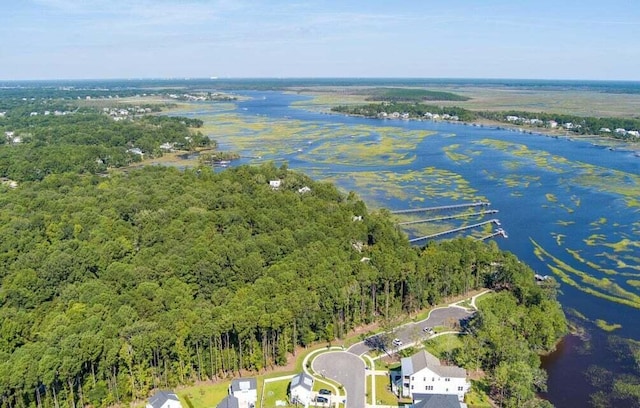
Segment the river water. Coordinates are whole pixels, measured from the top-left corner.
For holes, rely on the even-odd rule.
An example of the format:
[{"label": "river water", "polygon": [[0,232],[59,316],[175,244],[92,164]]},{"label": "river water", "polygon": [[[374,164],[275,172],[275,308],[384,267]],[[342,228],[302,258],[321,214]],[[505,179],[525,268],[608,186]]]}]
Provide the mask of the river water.
[{"label": "river water", "polygon": [[[189,115],[204,118],[208,130],[220,123],[227,123],[210,135],[224,148],[238,151],[245,157],[240,163],[283,162],[316,178],[330,180],[346,191],[354,190],[372,207],[400,209],[466,203],[485,199],[500,213],[471,220],[460,219],[443,222],[441,229],[462,226],[498,217],[509,238],[495,238],[500,248],[513,252],[540,274],[554,276],[561,284],[559,300],[575,322],[585,330],[583,336],[568,336],[556,352],[545,359],[543,364],[549,375],[549,391],[543,395],[558,407],[588,406],[593,394],[599,391],[604,405],[629,406],[634,404],[610,397],[613,381],[622,374],[638,375],[632,358],[618,342],[618,338],[640,340],[640,201],[640,156],[621,144],[613,148],[588,141],[549,137],[500,129],[442,122],[368,119],[324,114],[293,106],[293,102],[304,102],[305,97],[277,92],[242,92],[249,100],[236,103],[236,108],[204,117],[196,110]],[[592,374],[597,367],[611,374],[611,381],[595,381]],[[465,232],[482,236],[490,230]],[[420,230],[407,230],[408,235],[413,238]],[[610,332],[598,327],[620,327]]]}]

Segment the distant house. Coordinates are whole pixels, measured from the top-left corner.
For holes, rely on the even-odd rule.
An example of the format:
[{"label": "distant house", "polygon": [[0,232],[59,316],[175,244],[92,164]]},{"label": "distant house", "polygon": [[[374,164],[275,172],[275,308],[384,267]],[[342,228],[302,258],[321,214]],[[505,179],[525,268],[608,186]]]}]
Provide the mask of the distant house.
[{"label": "distant house", "polygon": [[290,386],[290,400],[291,404],[300,404],[307,408],[312,401],[313,378],[305,373],[300,373],[292,378]]},{"label": "distant house", "polygon": [[469,390],[470,385],[467,379],[467,374],[465,369],[455,366],[448,366],[442,365],[436,357],[429,353],[423,350],[415,354],[410,357],[402,358],[400,377],[396,377],[392,379],[392,383],[396,392],[403,397],[413,397],[418,394],[435,394],[452,395],[456,396],[459,401],[463,401],[465,393]]},{"label": "distant house", "polygon": [[311,189],[309,187],[305,186],[299,189],[298,190],[299,193],[303,194],[311,191]]},{"label": "distant house", "polygon": [[127,150],[127,152],[141,156],[145,155],[144,154],[140,148],[131,148]]},{"label": "distant house", "polygon": [[352,221],[362,221],[363,219],[364,218],[360,215],[356,216],[355,215],[352,217]]},{"label": "distant house", "polygon": [[638,131],[628,131],[627,134],[628,135],[636,137],[640,137],[640,132]]},{"label": "distant house", "polygon": [[455,395],[449,394],[414,394],[412,408],[459,408],[466,407],[466,404],[462,404]]},{"label": "distant house", "polygon": [[281,180],[272,180],[268,182],[270,186],[273,190],[276,190],[280,188],[282,183]]},{"label": "distant house", "polygon": [[148,401],[145,408],[182,408],[181,404],[177,395],[172,391],[162,390],[155,393]]},{"label": "distant house", "polygon": [[626,134],[627,131],[623,128],[616,128],[614,132],[617,134],[622,134],[622,135]]},{"label": "distant house", "polygon": [[557,128],[558,124],[556,121],[552,120],[551,120],[547,122],[547,125],[551,128]]},{"label": "distant house", "polygon": [[600,128],[599,132],[604,133],[609,133],[611,132],[610,128],[602,127],[604,128]]},{"label": "distant house", "polygon": [[173,143],[165,142],[159,146],[160,148],[161,149],[167,151],[173,151],[174,147],[175,144]]}]

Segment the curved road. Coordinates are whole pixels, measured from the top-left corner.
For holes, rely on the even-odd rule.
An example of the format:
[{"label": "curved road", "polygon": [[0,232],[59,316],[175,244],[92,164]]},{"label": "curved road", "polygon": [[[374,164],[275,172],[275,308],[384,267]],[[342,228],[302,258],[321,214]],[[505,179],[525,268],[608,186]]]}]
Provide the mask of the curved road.
[{"label": "curved road", "polygon": [[314,372],[338,382],[344,387],[347,395],[347,408],[365,408],[365,363],[361,358],[349,352],[341,351],[323,353],[317,356],[312,362],[312,368]]},{"label": "curved road", "polygon": [[[398,338],[402,341],[404,346],[402,348],[425,339],[430,336],[423,332],[424,327],[446,326],[454,322],[458,322],[473,315],[476,312],[471,312],[463,308],[455,306],[433,309],[428,318],[418,322],[410,323],[404,325],[396,328],[392,333],[393,337]],[[372,349],[363,342],[359,342],[351,346],[348,350],[349,352],[357,355],[361,355]]]}]

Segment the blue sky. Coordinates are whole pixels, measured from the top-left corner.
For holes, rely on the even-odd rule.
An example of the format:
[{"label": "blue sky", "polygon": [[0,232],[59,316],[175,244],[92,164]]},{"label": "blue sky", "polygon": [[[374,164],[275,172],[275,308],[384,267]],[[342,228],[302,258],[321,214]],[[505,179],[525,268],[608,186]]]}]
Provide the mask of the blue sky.
[{"label": "blue sky", "polygon": [[400,1],[357,0],[327,1],[161,0],[0,0],[0,79],[166,78],[170,77],[345,77],[510,78],[640,80],[640,2],[636,0],[582,1],[572,0],[506,1],[498,0]]}]

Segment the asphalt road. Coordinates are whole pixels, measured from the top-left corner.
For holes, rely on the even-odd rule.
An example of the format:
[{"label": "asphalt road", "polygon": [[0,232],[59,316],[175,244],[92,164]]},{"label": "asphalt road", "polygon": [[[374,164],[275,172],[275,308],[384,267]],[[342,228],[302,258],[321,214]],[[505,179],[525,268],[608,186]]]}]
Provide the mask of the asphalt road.
[{"label": "asphalt road", "polygon": [[[448,307],[433,310],[427,319],[417,322],[404,325],[396,328],[393,332],[388,334],[391,339],[395,338],[399,338],[403,344],[400,348],[408,347],[412,344],[424,340],[430,336],[422,330],[426,327],[445,326],[449,326],[454,322],[458,322],[474,314],[459,307]],[[348,350],[349,352],[360,356],[373,348],[381,341],[379,337],[374,336],[364,341],[354,344]],[[394,348],[388,351],[394,351],[397,349]],[[390,344],[389,347],[394,347]]]},{"label": "asphalt road", "polygon": [[346,408],[365,408],[365,363],[361,358],[351,353],[342,351],[336,351],[319,354],[312,362],[312,368],[314,372],[336,381],[343,386],[347,394],[347,401]]}]

